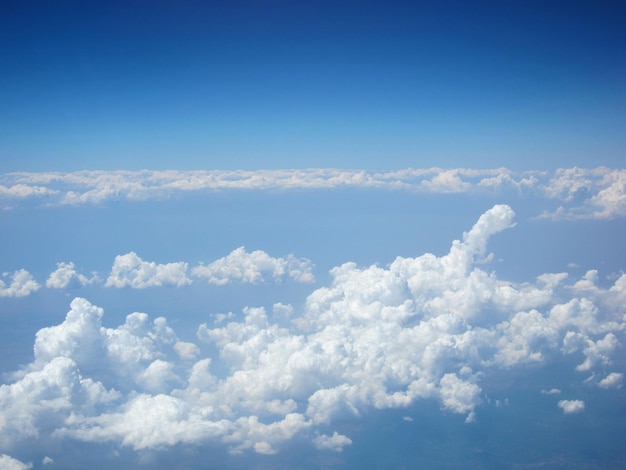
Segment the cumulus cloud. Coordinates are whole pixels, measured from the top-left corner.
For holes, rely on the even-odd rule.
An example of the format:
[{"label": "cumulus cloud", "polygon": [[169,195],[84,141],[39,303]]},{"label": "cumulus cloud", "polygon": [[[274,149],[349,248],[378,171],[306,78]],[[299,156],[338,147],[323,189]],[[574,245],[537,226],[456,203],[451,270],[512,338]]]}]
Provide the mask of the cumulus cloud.
[{"label": "cumulus cloud", "polygon": [[27,470],[32,468],[32,463],[24,463],[5,454],[0,454],[0,467],[4,470]]},{"label": "cumulus cloud", "polygon": [[602,388],[608,389],[611,388],[621,388],[623,381],[623,373],[612,372],[599,382],[598,385]]},{"label": "cumulus cloud", "polygon": [[174,349],[181,359],[190,360],[195,359],[200,352],[199,348],[193,343],[187,342],[179,341],[174,344]]},{"label": "cumulus cloud", "polygon": [[62,262],[57,263],[57,269],[53,272],[50,275],[46,282],[46,287],[58,289],[75,288],[85,286],[99,281],[99,277],[94,272],[90,278],[89,278],[84,275],[77,272],[73,262],[66,263]]},{"label": "cumulus cloud", "polygon": [[297,258],[291,254],[284,258],[275,258],[260,249],[248,253],[243,246],[234,250],[228,255],[207,265],[201,265],[192,269],[192,275],[207,279],[210,284],[224,285],[234,281],[255,284],[266,282],[270,278],[279,283],[286,275],[298,282],[313,282],[315,278],[312,272],[312,264],[309,259]]},{"label": "cumulus cloud", "polygon": [[506,168],[489,169],[443,168],[407,169],[382,172],[325,168],[320,169],[203,171],[81,171],[69,173],[32,173],[20,172],[0,174],[0,202],[9,207],[24,200],[38,200],[45,204],[77,205],[98,204],[113,200],[128,200],[137,201],[166,198],[176,194],[202,191],[319,189],[338,188],[372,188],[386,190],[404,190],[419,193],[493,193],[509,189],[521,194],[529,194],[556,202],[558,206],[539,215],[539,217],[553,220],[570,219],[609,219],[626,216],[626,170],[600,167],[587,169],[573,167],[549,171],[534,171],[516,172]]},{"label": "cumulus cloud", "polygon": [[576,168],[559,169],[542,188],[544,192],[548,197],[562,201],[563,205],[553,212],[547,211],[542,214],[541,218],[574,220],[579,219],[612,219],[626,216],[626,170],[621,169],[617,170],[601,167],[593,169]]},{"label": "cumulus cloud", "polygon": [[0,423],[0,446],[7,448],[15,441],[37,438],[41,432],[53,432],[57,427],[62,426],[64,420],[69,414],[91,408],[100,403],[116,399],[117,393],[105,390],[102,384],[89,378],[83,378],[75,361],[67,357],[55,357],[38,369],[27,372],[20,380],[13,384],[0,386],[0,408],[2,412]]},{"label": "cumulus cloud", "polygon": [[471,413],[481,401],[480,396],[481,389],[478,385],[461,379],[454,374],[448,373],[443,376],[440,381],[440,391],[442,404],[445,408],[458,413]]},{"label": "cumulus cloud", "polygon": [[274,304],[273,303],[272,310],[273,314],[279,317],[287,318],[291,316],[293,314],[294,310],[293,306],[288,304],[284,304],[279,302]]},{"label": "cumulus cloud", "polygon": [[[300,307],[274,303],[269,314],[265,307],[246,307],[241,314],[222,314],[197,328],[198,343],[181,341],[163,316],[152,320],[147,313],[133,312],[115,329],[102,326],[103,309],[76,297],[63,323],[39,330],[34,343],[35,361],[13,375],[13,383],[0,386],[0,449],[9,451],[14,443],[36,440],[40,435],[94,442],[115,442],[140,451],[184,444],[222,443],[234,454],[249,451],[271,455],[296,436],[307,438],[317,448],[338,451],[351,443],[351,437],[328,431],[337,420],[356,419],[368,409],[405,408],[419,400],[432,400],[445,412],[463,415],[468,423],[480,416],[481,406],[491,406],[481,378],[514,368],[557,361],[564,356],[575,358],[579,370],[598,375],[611,365],[625,329],[622,297],[626,291],[626,278],[622,275],[608,289],[598,286],[593,275],[571,280],[565,273],[545,273],[527,282],[517,283],[498,278],[483,262],[490,236],[515,226],[513,209],[499,204],[488,210],[442,257],[427,253],[414,258],[399,257],[386,266],[360,267],[350,261],[332,269],[330,284],[313,290]],[[560,400],[558,405],[565,414],[583,411],[583,401]],[[150,265],[150,275],[125,275],[141,286],[160,274],[157,265]],[[597,383],[602,388],[618,387],[623,377],[616,371]],[[241,268],[234,279],[259,279]],[[273,277],[276,269],[272,261],[263,275]],[[216,269],[217,280],[234,277]],[[234,259],[249,259],[243,248]],[[130,265],[143,269],[141,260]],[[287,263],[280,275],[289,275]]]},{"label": "cumulus cloud", "polygon": [[341,452],[344,447],[352,444],[352,440],[346,436],[339,434],[335,431],[332,436],[325,435],[323,434],[315,438],[314,441],[315,446],[319,449],[326,450],[331,450],[337,452]]},{"label": "cumulus cloud", "polygon": [[575,414],[583,412],[585,408],[585,403],[581,400],[560,400],[558,403],[558,407],[562,409],[564,414]]},{"label": "cumulus cloud", "polygon": [[36,282],[31,274],[24,269],[20,269],[11,274],[7,272],[2,273],[2,277],[8,281],[6,282],[0,278],[0,297],[22,297],[27,296],[40,289],[41,286]]},{"label": "cumulus cloud", "polygon": [[141,289],[149,287],[168,286],[174,286],[179,287],[193,283],[187,276],[188,264],[184,262],[177,262],[165,264],[158,264],[154,262],[143,261],[136,253],[131,252],[127,254],[116,256],[109,276],[106,281],[105,286],[121,288],[126,287]]}]

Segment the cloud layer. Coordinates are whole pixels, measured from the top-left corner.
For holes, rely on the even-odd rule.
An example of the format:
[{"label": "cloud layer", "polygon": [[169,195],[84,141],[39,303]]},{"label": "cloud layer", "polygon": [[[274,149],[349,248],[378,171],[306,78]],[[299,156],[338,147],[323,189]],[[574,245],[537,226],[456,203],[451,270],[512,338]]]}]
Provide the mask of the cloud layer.
[{"label": "cloud layer", "polygon": [[460,168],[456,169],[408,169],[383,172],[331,169],[232,171],[81,171],[69,173],[37,173],[15,172],[0,175],[0,201],[6,209],[22,202],[31,200],[50,205],[73,205],[96,204],[114,200],[128,200],[137,201],[166,198],[180,193],[233,190],[270,190],[352,188],[370,188],[411,191],[425,193],[481,193],[508,190],[554,201],[559,205],[553,210],[544,212],[540,217],[554,219],[609,219],[626,216],[626,170],[600,167],[590,169],[572,168],[553,171],[535,171],[517,172],[504,168],[481,170]]},{"label": "cloud layer", "polygon": [[[568,283],[567,273],[546,273],[526,283],[513,283],[485,270],[489,237],[514,226],[514,213],[509,206],[497,205],[483,214],[469,231],[453,243],[447,255],[439,257],[428,253],[415,258],[398,257],[390,265],[361,267],[349,262],[331,269],[332,283],[311,292],[300,312],[287,305],[275,304],[272,313],[263,307],[246,307],[240,316],[219,315],[197,328],[197,343],[182,341],[162,316],[153,320],[145,313],[133,312],[116,329],[102,326],[103,310],[82,298],[74,299],[63,323],[40,330],[36,336],[34,362],[12,375],[12,383],[0,386],[0,451],[9,452],[17,443],[34,442],[42,436],[91,442],[113,442],[140,451],[183,444],[222,443],[234,454],[249,451],[271,455],[296,436],[305,437],[318,449],[339,452],[353,441],[334,426],[337,419],[358,416],[367,409],[405,408],[418,400],[430,400],[446,411],[463,415],[468,423],[480,417],[481,407],[490,406],[482,376],[530,364],[537,366],[574,357],[583,385],[607,394],[621,385],[622,373],[614,371],[612,357],[622,341],[625,327],[626,275],[620,277],[608,288],[599,287],[594,271]],[[175,284],[186,278],[186,266],[146,264],[136,256],[120,261],[119,277],[140,286],[155,278]],[[291,270],[288,258],[277,264],[242,248],[231,253],[234,266],[252,267],[252,272],[287,275]],[[210,272],[218,279],[259,279],[245,270],[225,271],[218,262]],[[557,401],[553,402],[567,414],[584,411],[584,403],[577,399]]]}]

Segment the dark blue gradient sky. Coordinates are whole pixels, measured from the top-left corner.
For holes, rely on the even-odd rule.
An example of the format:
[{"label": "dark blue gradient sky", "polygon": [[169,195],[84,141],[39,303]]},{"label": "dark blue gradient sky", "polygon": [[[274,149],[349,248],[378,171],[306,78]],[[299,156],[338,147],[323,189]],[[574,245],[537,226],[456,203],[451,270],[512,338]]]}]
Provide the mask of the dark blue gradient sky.
[{"label": "dark blue gradient sky", "polygon": [[519,168],[601,164],[618,167],[623,155],[626,115],[626,6],[620,2],[183,2],[25,2],[4,5],[0,21],[0,103],[0,151],[2,171],[143,168],[194,168],[359,167],[370,168],[500,166]]}]

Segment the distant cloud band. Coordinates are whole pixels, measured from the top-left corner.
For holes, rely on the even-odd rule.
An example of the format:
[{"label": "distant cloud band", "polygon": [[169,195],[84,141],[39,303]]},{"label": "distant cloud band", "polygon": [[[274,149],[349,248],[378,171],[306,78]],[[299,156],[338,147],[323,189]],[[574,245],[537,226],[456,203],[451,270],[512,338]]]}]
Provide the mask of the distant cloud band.
[{"label": "distant cloud band", "polygon": [[506,168],[490,169],[443,169],[439,168],[398,170],[378,172],[362,170],[332,169],[257,170],[163,171],[81,171],[66,173],[55,172],[39,173],[19,172],[0,174],[0,203],[7,209],[27,200],[46,205],[73,205],[96,204],[117,200],[141,201],[166,198],[180,193],[235,190],[263,190],[369,188],[443,194],[459,193],[493,192],[507,189],[557,201],[561,204],[556,210],[545,212],[538,217],[552,219],[608,219],[626,216],[626,170],[600,167],[591,169],[573,168],[550,171],[532,171],[516,172]]}]

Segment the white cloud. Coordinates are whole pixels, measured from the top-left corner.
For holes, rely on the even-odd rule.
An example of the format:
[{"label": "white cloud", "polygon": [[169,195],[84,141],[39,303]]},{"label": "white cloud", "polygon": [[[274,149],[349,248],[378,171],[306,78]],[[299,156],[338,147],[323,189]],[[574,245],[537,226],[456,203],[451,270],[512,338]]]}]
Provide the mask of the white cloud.
[{"label": "white cloud", "polygon": [[11,274],[7,272],[3,273],[2,277],[6,279],[10,277],[10,282],[8,285],[0,278],[0,297],[22,297],[27,296],[40,289],[40,285],[36,282],[31,274],[24,269],[20,269]]},{"label": "white cloud", "polygon": [[285,258],[275,258],[260,249],[248,253],[243,246],[234,250],[228,255],[207,265],[201,265],[192,269],[192,274],[197,277],[206,278],[210,284],[224,285],[234,281],[238,281],[246,283],[257,284],[267,281],[268,277],[279,283],[286,275],[298,282],[313,282],[312,265],[308,259],[298,258],[290,254]]},{"label": "white cloud", "polygon": [[[250,450],[265,454],[275,453],[295,436],[304,436],[316,447],[339,450],[349,444],[349,436],[323,434],[337,419],[357,418],[369,409],[404,408],[423,398],[433,400],[445,411],[462,414],[471,422],[490,401],[483,400],[482,377],[530,363],[556,362],[562,355],[575,355],[581,370],[599,374],[608,366],[623,337],[625,327],[622,297],[626,291],[626,278],[622,275],[607,289],[595,283],[593,274],[585,275],[586,284],[560,273],[545,273],[525,283],[508,282],[485,270],[484,256],[490,236],[514,226],[514,213],[509,206],[497,205],[480,216],[476,224],[441,257],[429,253],[413,258],[398,257],[387,266],[360,267],[350,261],[332,269],[330,285],[315,289],[299,307],[275,303],[270,314],[264,307],[246,307],[241,314],[216,314],[214,321],[197,327],[198,344],[181,341],[163,316],[151,321],[147,313],[133,312],[116,329],[102,326],[103,310],[80,298],[75,299],[63,323],[38,331],[34,345],[35,361],[13,376],[14,382],[0,387],[0,448],[7,449],[16,442],[35,441],[42,435],[93,442],[115,442],[138,450],[155,449],[180,444],[224,443],[233,454]],[[242,248],[234,260],[248,259],[249,270],[217,271],[220,279],[258,279],[255,273],[273,277],[277,270],[274,257],[254,255],[270,262],[261,269]],[[153,262],[142,275],[143,263],[137,256],[129,272],[118,276],[141,286],[165,277]],[[583,402],[563,400],[558,404],[565,414],[583,410]],[[609,389],[621,383],[621,373],[612,373],[597,384]],[[281,267],[280,277],[288,276],[288,264]]]},{"label": "white cloud", "polygon": [[0,454],[0,467],[4,470],[27,470],[32,468],[32,463],[24,463],[5,454]]},{"label": "white cloud", "polygon": [[174,349],[181,359],[187,360],[191,360],[196,358],[200,352],[199,348],[193,343],[180,341],[177,341],[174,345]]},{"label": "white cloud", "polygon": [[166,198],[181,192],[201,191],[248,190],[353,188],[375,188],[385,190],[403,190],[427,193],[496,193],[504,189],[512,189],[519,193],[543,197],[562,205],[552,210],[546,210],[540,217],[554,220],[567,219],[609,219],[626,216],[626,170],[600,167],[587,169],[573,167],[553,171],[536,171],[516,172],[505,168],[476,170],[464,168],[450,169],[433,168],[421,169],[406,169],[383,172],[374,172],[362,170],[323,169],[202,171],[82,171],[70,173],[30,173],[20,172],[0,174],[0,199],[7,207],[24,199],[39,200],[46,205],[55,204],[75,205],[96,204],[122,199],[137,201]]},{"label": "white cloud", "polygon": [[546,390],[542,390],[541,393],[542,394],[550,395],[559,394],[561,393],[561,390],[556,388],[551,388],[553,389]]},{"label": "white cloud", "polygon": [[273,314],[279,317],[287,318],[291,316],[293,314],[294,310],[293,306],[288,304],[284,304],[279,302],[280,303],[277,303],[273,304],[272,310]]},{"label": "white cloud", "polygon": [[335,431],[332,436],[330,436],[323,434],[315,438],[314,442],[315,446],[319,449],[326,450],[331,450],[337,452],[341,452],[344,447],[352,444],[352,440],[346,436],[339,434]]},{"label": "white cloud", "polygon": [[605,176],[602,187],[596,194],[591,197],[588,204],[594,209],[592,213],[594,219],[608,219],[618,217],[622,217],[626,215],[626,170],[611,172]]},{"label": "white cloud", "polygon": [[127,254],[116,256],[111,272],[106,281],[105,286],[118,288],[129,287],[139,289],[150,287],[165,286],[174,286],[179,287],[193,283],[187,276],[188,265],[184,262],[179,262],[164,264],[158,264],[154,262],[143,261],[136,253],[131,252]]},{"label": "white cloud", "polygon": [[607,365],[611,363],[610,355],[615,350],[619,343],[616,337],[613,333],[608,333],[606,336],[596,341],[586,338],[583,340],[585,345],[583,351],[586,358],[583,363],[577,366],[577,370],[582,371],[589,371],[598,364]]},{"label": "white cloud", "polygon": [[481,390],[478,385],[459,379],[455,374],[449,373],[443,376],[440,381],[440,391],[442,403],[445,408],[460,414],[468,413],[474,410],[477,405],[481,402],[480,395]]},{"label": "white cloud", "polygon": [[82,413],[99,404],[116,399],[119,395],[114,391],[106,391],[100,382],[82,376],[75,361],[67,357],[55,357],[38,369],[26,372],[20,380],[13,384],[0,386],[0,407],[2,419],[0,421],[0,445],[4,448],[10,447],[12,443],[26,439],[36,439],[40,432],[51,432],[58,427],[63,425],[64,419],[71,413]]},{"label": "white cloud", "polygon": [[608,389],[611,388],[621,388],[623,381],[623,373],[613,372],[609,374],[605,378],[600,381],[598,385],[602,388]]},{"label": "white cloud", "polygon": [[584,401],[578,400],[560,400],[558,403],[558,407],[562,409],[564,414],[574,414],[583,412],[585,408],[585,404]]},{"label": "white cloud", "polygon": [[[103,328],[101,321],[103,310],[80,298],[75,298],[64,322],[59,325],[42,329],[37,333],[34,348],[36,366],[41,367],[57,357],[69,358],[73,360],[83,373],[87,373],[96,380],[109,384],[110,388],[125,389],[132,387],[138,391],[159,389],[170,379],[175,380],[176,376],[166,356],[178,357],[176,344],[180,342],[163,317],[156,318],[153,322],[149,322],[148,314],[136,312],[128,315],[124,324],[116,328]],[[191,348],[183,346],[183,352],[192,353]]]},{"label": "white cloud", "polygon": [[53,272],[50,275],[46,282],[46,287],[60,289],[80,287],[88,285],[99,281],[97,274],[93,273],[91,279],[77,272],[73,262],[66,263],[62,262],[57,263],[57,269]]},{"label": "white cloud", "polygon": [[0,197],[9,198],[16,198],[21,199],[35,197],[44,197],[56,194],[59,191],[52,190],[45,187],[35,185],[23,184],[15,184],[8,187],[0,184]]},{"label": "white cloud", "polygon": [[174,445],[181,442],[193,443],[223,435],[231,429],[232,425],[226,421],[214,422],[208,420],[202,410],[192,409],[181,400],[171,396],[162,394],[153,395],[141,394],[133,397],[116,412],[106,413],[91,417],[72,416],[65,422],[65,426],[56,431],[58,436],[69,436],[86,441],[97,441],[118,440],[123,444],[138,450]]},{"label": "white cloud", "polygon": [[462,173],[462,170],[442,170],[434,175],[431,180],[423,180],[421,183],[421,187],[426,189],[428,192],[439,193],[456,193],[465,192],[471,189],[472,185],[468,182],[464,182],[461,177]]},{"label": "white cloud", "polygon": [[600,167],[593,169],[582,169],[577,167],[568,169],[559,169],[543,187],[545,194],[551,198],[558,199],[565,204],[553,212],[545,211],[542,218],[575,220],[578,219],[611,219],[626,216],[626,170],[620,169],[611,169]]}]

